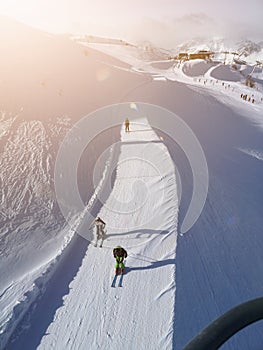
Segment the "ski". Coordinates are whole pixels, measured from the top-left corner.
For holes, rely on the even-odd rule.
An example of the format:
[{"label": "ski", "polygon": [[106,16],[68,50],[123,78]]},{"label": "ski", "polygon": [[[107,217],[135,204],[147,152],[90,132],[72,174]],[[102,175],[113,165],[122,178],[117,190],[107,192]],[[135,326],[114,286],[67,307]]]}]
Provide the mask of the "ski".
[{"label": "ski", "polygon": [[120,274],[119,284],[118,282],[118,287],[122,287],[123,278],[123,274],[121,276]]},{"label": "ski", "polygon": [[115,287],[116,285],[117,280],[118,276],[120,276],[118,284],[118,287],[122,287],[123,279],[123,275],[115,275],[112,281],[111,287]]},{"label": "ski", "polygon": [[119,275],[115,275],[112,281],[111,287],[115,287],[116,282],[117,280],[117,276]]}]

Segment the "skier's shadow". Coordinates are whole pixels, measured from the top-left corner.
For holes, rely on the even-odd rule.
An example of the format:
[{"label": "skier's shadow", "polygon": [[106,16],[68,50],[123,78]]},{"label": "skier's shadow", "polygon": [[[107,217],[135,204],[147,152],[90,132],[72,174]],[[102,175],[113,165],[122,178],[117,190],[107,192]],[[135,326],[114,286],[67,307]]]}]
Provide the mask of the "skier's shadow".
[{"label": "skier's shadow", "polygon": [[124,236],[131,235],[135,234],[135,238],[139,238],[144,237],[149,238],[153,235],[164,235],[169,233],[169,231],[165,230],[158,230],[140,229],[136,229],[138,230],[127,231],[129,232],[117,233],[113,233],[107,234],[106,239],[110,237]]},{"label": "skier's shadow", "polygon": [[175,259],[170,259],[162,260],[158,261],[158,260],[151,263],[150,265],[144,266],[131,267],[127,266],[125,268],[125,274],[133,271],[137,271],[150,270],[162,267],[169,265],[175,265],[176,263],[176,259],[174,258]]},{"label": "skier's shadow", "polygon": [[122,141],[121,144],[124,145],[131,145],[146,144],[146,145],[155,143],[156,144],[163,143],[162,141],[158,140],[142,141],[137,140],[135,141]]}]

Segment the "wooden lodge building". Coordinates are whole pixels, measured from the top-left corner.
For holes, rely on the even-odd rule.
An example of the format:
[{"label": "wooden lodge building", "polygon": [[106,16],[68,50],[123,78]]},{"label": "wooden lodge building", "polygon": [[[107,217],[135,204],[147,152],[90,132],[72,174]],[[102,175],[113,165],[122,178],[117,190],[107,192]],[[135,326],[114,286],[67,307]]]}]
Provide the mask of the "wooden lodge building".
[{"label": "wooden lodge building", "polygon": [[182,60],[187,60],[200,59],[209,60],[213,57],[214,53],[209,51],[203,50],[201,50],[196,53],[187,53],[183,52],[178,54],[176,58],[177,59],[181,61]]}]

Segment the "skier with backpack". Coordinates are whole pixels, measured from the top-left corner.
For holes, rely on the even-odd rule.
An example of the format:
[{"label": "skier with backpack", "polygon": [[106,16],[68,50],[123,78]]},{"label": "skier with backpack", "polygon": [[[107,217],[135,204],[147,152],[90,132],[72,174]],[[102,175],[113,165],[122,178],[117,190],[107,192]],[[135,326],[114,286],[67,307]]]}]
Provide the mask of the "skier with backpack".
[{"label": "skier with backpack", "polygon": [[124,269],[125,268],[124,263],[124,259],[127,258],[127,251],[123,248],[120,246],[118,246],[113,249],[113,255],[116,260],[115,267],[115,275],[118,275],[118,272],[120,272],[120,275],[123,275]]}]

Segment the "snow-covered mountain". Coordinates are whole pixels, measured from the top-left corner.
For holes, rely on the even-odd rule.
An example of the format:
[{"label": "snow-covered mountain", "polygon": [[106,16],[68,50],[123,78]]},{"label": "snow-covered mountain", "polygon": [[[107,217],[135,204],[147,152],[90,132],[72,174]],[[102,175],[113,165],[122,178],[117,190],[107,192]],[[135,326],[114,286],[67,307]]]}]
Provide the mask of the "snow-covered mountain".
[{"label": "snow-covered mountain", "polygon": [[143,60],[161,60],[168,59],[171,55],[171,51],[169,50],[158,47],[150,42],[149,41],[145,41],[138,44],[138,51],[140,52],[139,57]]},{"label": "snow-covered mountain", "polygon": [[[115,43],[76,43],[63,36],[53,36],[9,21],[1,24],[1,81],[0,154],[1,160],[0,181],[1,185],[0,272],[0,349],[116,349],[153,348],[181,350],[200,330],[229,309],[243,302],[262,295],[262,198],[263,151],[262,136],[263,89],[262,68],[244,63],[234,69],[231,61],[208,62],[199,59],[180,62],[167,59],[165,51],[149,45],[150,56],[141,56],[143,48]],[[78,212],[72,208],[70,229],[59,210],[54,171],[59,147],[72,130],[82,130],[82,136],[71,139],[65,161],[68,172],[59,174],[59,179],[77,173],[77,184],[83,210]],[[204,177],[204,166],[196,174],[196,153],[188,155],[191,144],[184,143],[189,135],[201,145],[208,168],[209,180],[207,199],[198,221],[184,235],[179,235],[198,183],[198,204],[204,189],[197,180]],[[238,334],[223,346],[224,350],[261,349],[263,342],[262,324],[255,324]],[[121,244],[127,248],[128,254],[122,288],[110,288],[114,270],[112,247]],[[102,249],[93,247],[94,237],[85,218],[90,207],[94,216],[98,214],[107,221],[107,236]],[[236,44],[227,45],[224,39],[203,42],[199,41],[180,46],[179,50],[237,50]],[[100,130],[118,120],[117,126],[101,132],[82,153],[77,170],[73,167],[74,146],[82,143],[93,129]],[[261,53],[256,45],[245,42],[240,46],[252,53],[245,59]],[[82,116],[113,103],[112,111],[103,108],[85,119],[88,123],[78,129]],[[129,116],[131,132],[126,134],[120,124]],[[244,78],[252,74],[255,87],[244,86]],[[65,198],[72,194],[72,188],[65,188]],[[99,176],[94,185],[94,172],[97,168]],[[187,126],[188,133],[184,134],[182,125]],[[111,158],[105,151],[110,148]],[[197,213],[195,207],[191,217]]]},{"label": "snow-covered mountain", "polygon": [[223,53],[227,52],[232,53],[236,53],[241,59],[244,58],[250,62],[253,57],[257,57],[258,60],[263,61],[263,52],[262,43],[257,43],[247,39],[241,40],[237,40],[221,38],[214,38],[210,40],[203,38],[196,38],[179,45],[175,52],[187,52],[192,53],[197,52],[201,50],[205,50],[210,51],[217,53]]},{"label": "snow-covered mountain", "polygon": [[262,47],[260,43],[256,43],[249,40],[245,40],[239,43],[238,44],[238,52],[240,56],[242,56],[246,57],[254,53],[257,53],[261,51],[262,49]]},{"label": "snow-covered mountain", "polygon": [[225,51],[227,46],[232,44],[232,42],[227,43],[224,38],[215,38],[210,40],[203,38],[195,38],[179,45],[177,50],[181,51],[182,52],[195,52],[200,50],[217,51]]}]

